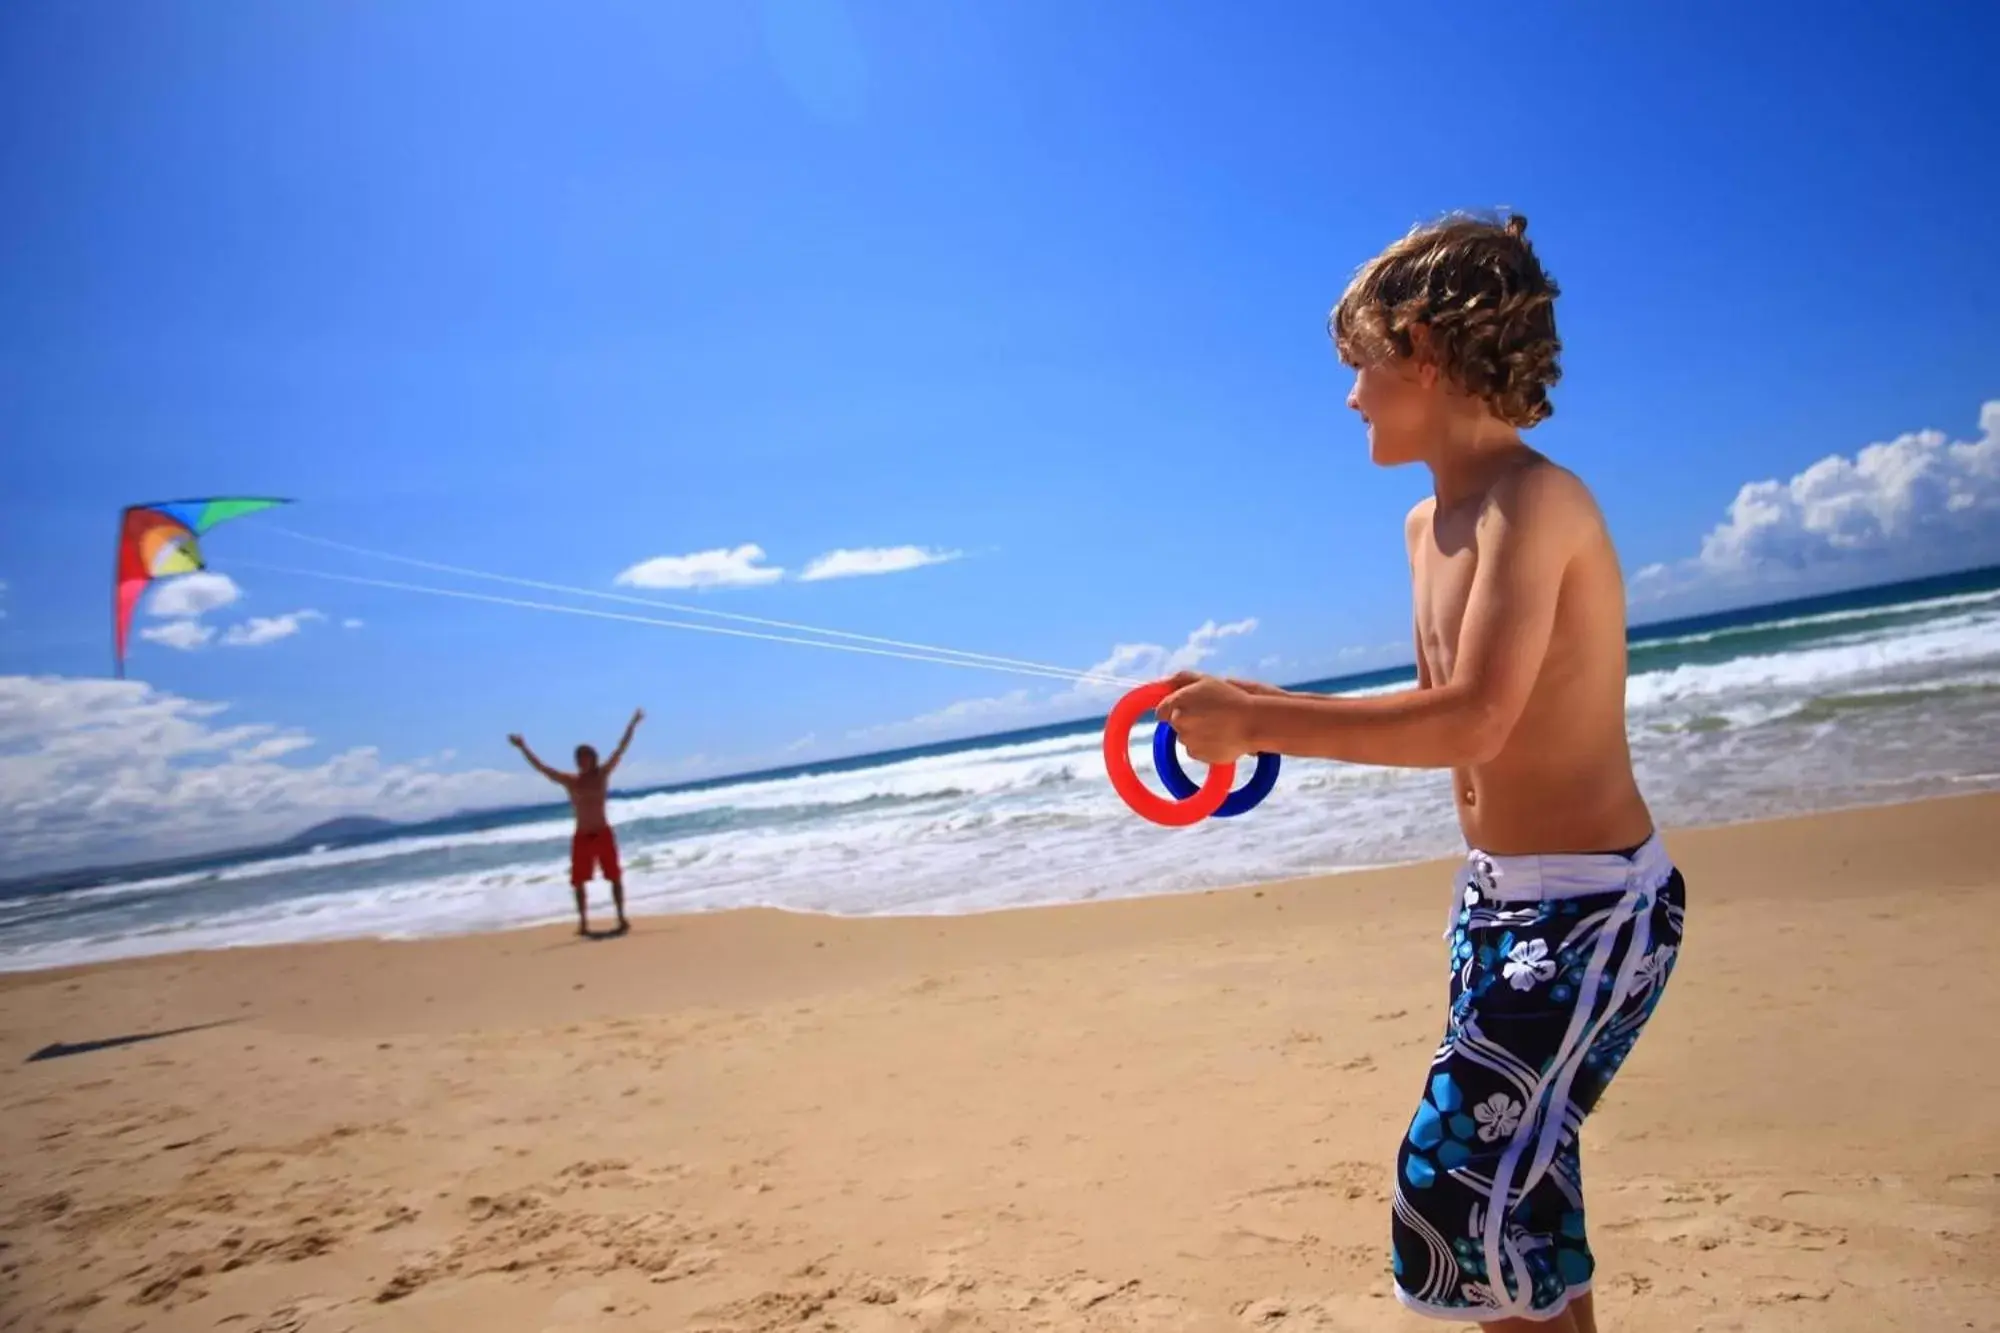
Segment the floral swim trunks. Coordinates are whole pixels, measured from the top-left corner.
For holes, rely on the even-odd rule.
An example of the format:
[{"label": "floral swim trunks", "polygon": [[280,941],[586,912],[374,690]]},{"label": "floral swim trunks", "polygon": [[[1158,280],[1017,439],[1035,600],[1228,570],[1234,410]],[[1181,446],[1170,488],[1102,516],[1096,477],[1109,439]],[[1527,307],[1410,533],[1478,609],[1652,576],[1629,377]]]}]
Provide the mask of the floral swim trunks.
[{"label": "floral swim trunks", "polygon": [[1450,928],[1450,1009],[1443,1040],[1434,1054],[1421,1101],[1399,1149],[1392,1226],[1395,1295],[1412,1311],[1444,1319],[1490,1322],[1509,1317],[1550,1319],[1590,1287],[1594,1264],[1585,1236],[1579,1131],[1639,1036],[1666,986],[1682,937],[1685,883],[1656,836],[1630,853],[1501,857],[1472,852],[1459,879]]}]

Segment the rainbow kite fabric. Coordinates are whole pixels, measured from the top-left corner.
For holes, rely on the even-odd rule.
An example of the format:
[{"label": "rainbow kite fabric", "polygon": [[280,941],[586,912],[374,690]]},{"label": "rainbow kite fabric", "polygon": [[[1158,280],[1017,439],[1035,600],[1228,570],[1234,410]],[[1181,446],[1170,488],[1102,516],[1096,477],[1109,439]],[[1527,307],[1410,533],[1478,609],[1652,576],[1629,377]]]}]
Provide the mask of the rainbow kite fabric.
[{"label": "rainbow kite fabric", "polygon": [[209,498],[130,506],[122,512],[118,555],[115,615],[116,671],[123,678],[129,625],[138,601],[152,581],[165,577],[207,569],[197,538],[220,522],[291,502],[287,500],[267,498]]}]

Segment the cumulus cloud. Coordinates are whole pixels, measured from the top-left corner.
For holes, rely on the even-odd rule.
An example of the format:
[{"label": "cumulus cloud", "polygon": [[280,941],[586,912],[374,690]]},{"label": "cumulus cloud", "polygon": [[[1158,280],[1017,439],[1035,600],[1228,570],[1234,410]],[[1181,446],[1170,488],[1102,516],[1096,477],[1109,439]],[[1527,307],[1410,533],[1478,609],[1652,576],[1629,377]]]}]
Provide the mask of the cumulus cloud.
[{"label": "cumulus cloud", "polygon": [[249,647],[271,643],[297,634],[306,622],[325,619],[320,612],[308,609],[271,617],[252,617],[229,627],[223,634],[222,641],[225,645]]},{"label": "cumulus cloud", "polygon": [[366,814],[396,818],[436,817],[465,807],[527,798],[533,783],[522,775],[489,771],[445,772],[436,760],[390,763],[371,747],[352,748],[314,763],[286,761],[315,744],[303,731],[254,722],[228,724],[225,705],[165,693],[134,681],[0,676],[0,844],[8,847],[7,873],[34,873],[62,867],[182,854],[275,840],[337,815]]},{"label": "cumulus cloud", "polygon": [[[1180,646],[1172,649],[1149,643],[1117,645],[1106,658],[1089,669],[1091,675],[1130,679],[1153,679],[1196,668],[1215,655],[1224,639],[1253,634],[1259,624],[1254,617],[1223,624],[1210,620],[1190,633]],[[1119,695],[1131,687],[1104,681],[1079,683],[1071,692],[1075,696]]]},{"label": "cumulus cloud", "polygon": [[933,550],[912,545],[855,549],[839,549],[814,558],[800,575],[800,580],[807,582],[849,577],[881,575],[907,571],[960,558],[962,552]]},{"label": "cumulus cloud", "polygon": [[849,733],[851,739],[880,744],[890,744],[953,733],[968,733],[977,728],[998,729],[1028,724],[1030,715],[1048,712],[1049,698],[1023,688],[1002,695],[977,697],[958,701],[939,709],[902,721],[858,729]]},{"label": "cumulus cloud", "polygon": [[[758,544],[746,543],[733,548],[719,548],[685,555],[657,556],[628,567],[615,577],[616,584],[644,588],[677,590],[768,585],[786,578],[786,568],[767,563],[767,552]],[[905,545],[835,550],[813,558],[796,576],[801,583],[898,573],[961,558],[962,552]]]},{"label": "cumulus cloud", "polygon": [[[1073,716],[1085,708],[1098,707],[1132,687],[1112,681],[1081,681],[1054,691],[1019,688],[1002,694],[965,699],[908,720],[851,731],[848,738],[874,744],[894,744],[951,735],[1028,726]],[[1254,633],[1259,623],[1255,617],[1219,624],[1211,619],[1190,633],[1177,648],[1151,643],[1117,644],[1104,659],[1089,669],[1090,674],[1132,680],[1155,679],[1178,671],[1195,669],[1216,654],[1224,641]]]},{"label": "cumulus cloud", "polygon": [[173,620],[163,625],[142,627],[138,632],[141,639],[181,651],[194,651],[207,645],[214,638],[215,629],[194,619]]},{"label": "cumulus cloud", "polygon": [[325,619],[322,613],[311,609],[300,610],[271,617],[252,617],[228,626],[219,633],[215,627],[195,618],[174,619],[160,625],[142,627],[137,634],[146,641],[184,652],[193,652],[216,642],[231,647],[257,647],[295,636],[306,623]]},{"label": "cumulus cloud", "polygon": [[1742,485],[1722,520],[1704,536],[1696,557],[1644,567],[1631,580],[1634,603],[1707,592],[1749,591],[1766,584],[1809,584],[1870,577],[1890,578],[1980,563],[2000,556],[2000,399],[1982,404],[1978,439],[1954,441],[1938,429],[1911,432],[1885,443],[1872,443],[1851,456],[1832,453],[1787,480],[1765,479]]},{"label": "cumulus cloud", "polygon": [[[204,570],[160,582],[150,591],[146,605],[149,615],[166,623],[137,630],[142,640],[188,653],[216,643],[233,647],[259,647],[297,634],[307,622],[326,619],[320,611],[303,609],[275,616],[254,616],[219,630],[204,621],[203,617],[236,603],[244,596],[241,587],[225,574]],[[349,628],[359,627],[360,621],[348,621]]]},{"label": "cumulus cloud", "polygon": [[760,545],[746,543],[731,549],[720,548],[679,556],[657,556],[637,563],[620,572],[615,579],[616,584],[653,589],[696,589],[767,584],[784,578],[784,569],[764,564],[766,553]]},{"label": "cumulus cloud", "polygon": [[195,618],[231,605],[241,598],[241,588],[227,575],[209,569],[159,581],[148,591],[146,604],[149,615],[164,619]]}]

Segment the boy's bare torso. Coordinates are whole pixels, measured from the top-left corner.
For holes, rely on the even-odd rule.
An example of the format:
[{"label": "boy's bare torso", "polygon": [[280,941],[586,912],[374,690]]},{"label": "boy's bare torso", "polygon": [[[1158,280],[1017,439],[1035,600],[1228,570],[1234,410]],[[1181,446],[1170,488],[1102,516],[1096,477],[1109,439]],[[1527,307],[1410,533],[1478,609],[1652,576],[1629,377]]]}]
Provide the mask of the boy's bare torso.
[{"label": "boy's bare torso", "polygon": [[567,776],[563,783],[575,815],[577,832],[585,833],[597,832],[609,827],[606,809],[608,774],[602,767],[591,773]]},{"label": "boy's bare torso", "polygon": [[[1580,500],[1546,519],[1562,523],[1568,552],[1545,658],[1523,711],[1498,753],[1487,762],[1453,770],[1454,802],[1468,845],[1496,855],[1615,851],[1638,845],[1653,832],[1651,817],[1632,773],[1626,729],[1625,592],[1617,555],[1595,506]],[[1408,527],[1420,685],[1428,689],[1451,681],[1459,638],[1480,560],[1482,524],[1527,470],[1555,466],[1539,458],[1492,479],[1481,491],[1441,512],[1433,499],[1412,510]]]}]

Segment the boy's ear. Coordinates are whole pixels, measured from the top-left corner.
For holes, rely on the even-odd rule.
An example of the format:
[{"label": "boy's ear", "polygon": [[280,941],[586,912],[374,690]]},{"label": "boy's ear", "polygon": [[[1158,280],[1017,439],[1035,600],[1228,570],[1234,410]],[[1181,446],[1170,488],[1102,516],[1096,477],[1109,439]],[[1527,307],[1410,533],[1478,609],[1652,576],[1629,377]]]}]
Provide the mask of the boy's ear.
[{"label": "boy's ear", "polygon": [[1438,381],[1438,368],[1427,326],[1417,323],[1409,326],[1407,332],[1411,345],[1411,364],[1419,384],[1426,389],[1434,388]]}]

